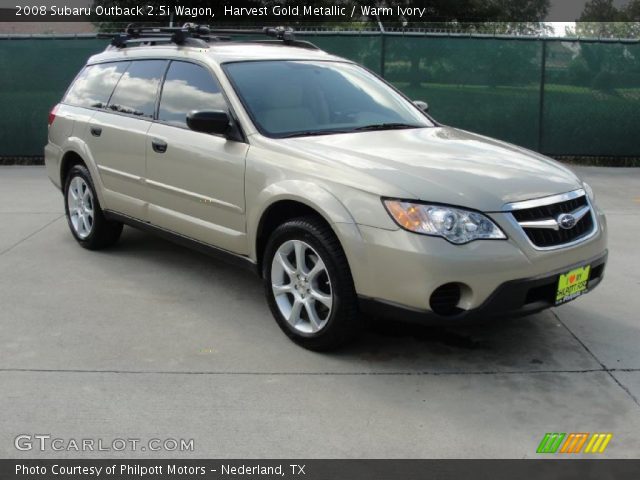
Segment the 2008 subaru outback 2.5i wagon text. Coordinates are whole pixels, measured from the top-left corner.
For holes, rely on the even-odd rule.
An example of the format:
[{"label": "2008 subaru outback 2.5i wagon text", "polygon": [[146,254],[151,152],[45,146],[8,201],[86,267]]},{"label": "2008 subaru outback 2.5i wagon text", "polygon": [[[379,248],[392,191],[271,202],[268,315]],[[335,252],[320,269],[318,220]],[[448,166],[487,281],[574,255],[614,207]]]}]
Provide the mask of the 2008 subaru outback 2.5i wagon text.
[{"label": "2008 subaru outback 2.5i wagon text", "polygon": [[68,223],[75,239],[85,248],[98,249],[116,243],[124,224],[150,229],[196,247],[218,253],[255,269],[263,277],[268,304],[280,327],[294,341],[310,349],[331,349],[353,336],[360,327],[364,312],[373,311],[417,320],[435,318],[451,324],[475,316],[528,314],[568,301],[592,289],[602,280],[607,253],[605,216],[595,205],[592,189],[567,168],[539,154],[486,137],[440,125],[425,113],[425,103],[411,101],[368,70],[299,41],[227,42],[190,38],[187,29],[165,41],[143,42],[125,38],[89,60],[49,117],[49,140],[45,150],[48,176],[63,192]]}]

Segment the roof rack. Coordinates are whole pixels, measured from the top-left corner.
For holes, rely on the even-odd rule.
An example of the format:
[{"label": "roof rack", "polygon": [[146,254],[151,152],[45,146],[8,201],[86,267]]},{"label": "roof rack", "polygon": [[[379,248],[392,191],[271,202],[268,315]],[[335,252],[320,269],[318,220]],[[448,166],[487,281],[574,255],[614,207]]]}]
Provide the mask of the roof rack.
[{"label": "roof rack", "polygon": [[317,46],[307,41],[295,40],[294,29],[282,27],[265,27],[261,30],[253,29],[213,29],[208,26],[187,23],[180,27],[154,27],[131,24],[127,26],[124,32],[115,34],[98,33],[98,38],[111,38],[110,47],[119,49],[137,45],[155,45],[172,43],[178,45],[192,46],[202,48],[208,48],[210,42],[231,41],[230,35],[249,35],[262,34],[275,39],[263,40],[252,40],[252,43],[271,44],[280,44],[302,48],[318,50]]},{"label": "roof rack", "polygon": [[230,41],[232,38],[211,35],[211,31],[208,26],[191,24],[187,23],[181,27],[157,27],[141,26],[134,24],[128,25],[123,33],[111,34],[98,33],[98,38],[112,38],[111,46],[117,48],[125,48],[129,46],[144,44],[155,45],[169,43],[180,45],[193,46],[203,48],[208,48],[209,42],[220,41]]},{"label": "roof rack", "polygon": [[252,43],[267,44],[280,44],[284,45],[315,50],[319,50],[319,47],[310,42],[301,40],[296,40],[294,30],[290,27],[278,26],[280,27],[265,27],[261,29],[212,29],[211,33],[230,35],[251,35],[262,34],[269,37],[273,37],[273,40],[251,40]]}]

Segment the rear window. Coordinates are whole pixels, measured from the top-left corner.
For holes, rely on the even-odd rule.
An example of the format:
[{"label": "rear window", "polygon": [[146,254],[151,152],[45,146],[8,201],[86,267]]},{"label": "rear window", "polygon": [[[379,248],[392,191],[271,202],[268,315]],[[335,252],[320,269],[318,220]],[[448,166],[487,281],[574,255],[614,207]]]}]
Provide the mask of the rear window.
[{"label": "rear window", "polygon": [[154,114],[157,94],[160,83],[165,71],[167,62],[163,60],[143,60],[139,61],[133,61],[118,83],[108,105],[108,109],[121,113],[142,117],[152,118]]},{"label": "rear window", "polygon": [[62,102],[74,106],[101,108],[105,108],[110,97],[114,89],[124,72],[128,67],[131,62],[118,62],[93,65],[85,67],[73,83]]}]

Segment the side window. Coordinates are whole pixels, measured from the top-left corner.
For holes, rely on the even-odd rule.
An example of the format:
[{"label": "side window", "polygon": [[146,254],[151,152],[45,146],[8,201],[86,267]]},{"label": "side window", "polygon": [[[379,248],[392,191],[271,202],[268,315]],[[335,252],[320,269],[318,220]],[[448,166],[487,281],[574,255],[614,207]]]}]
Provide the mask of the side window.
[{"label": "side window", "polygon": [[138,61],[133,61],[121,78],[109,102],[108,108],[117,112],[148,118],[152,118],[155,110],[156,99],[158,88],[166,66],[166,61],[162,60],[142,60]]},{"label": "side window", "polygon": [[222,94],[220,86],[209,71],[203,67],[190,63],[178,61],[173,61],[169,67],[162,91],[158,116],[158,120],[178,126],[186,126],[186,115],[193,110],[227,110],[226,102]]},{"label": "side window", "polygon": [[111,63],[99,64],[88,66],[79,74],[65,96],[62,102],[70,105],[84,107],[105,108],[112,93],[123,73],[129,66],[131,62],[117,62]]}]

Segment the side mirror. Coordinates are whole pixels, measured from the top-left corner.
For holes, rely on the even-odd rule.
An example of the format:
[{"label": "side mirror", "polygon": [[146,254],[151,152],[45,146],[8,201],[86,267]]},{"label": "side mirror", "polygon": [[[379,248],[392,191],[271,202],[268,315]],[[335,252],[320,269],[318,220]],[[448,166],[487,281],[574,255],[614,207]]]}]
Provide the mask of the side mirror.
[{"label": "side mirror", "polygon": [[229,115],[226,111],[217,110],[215,111],[192,111],[187,116],[187,126],[192,130],[205,133],[225,135],[231,130],[231,121]]},{"label": "side mirror", "polygon": [[428,112],[429,108],[429,106],[427,102],[419,100],[414,100],[413,103],[421,110],[426,113]]}]

